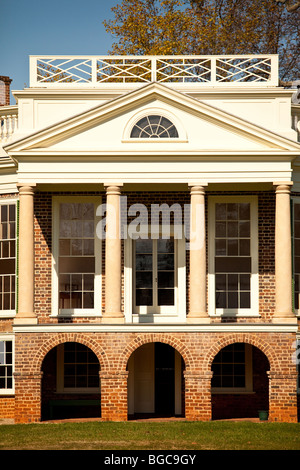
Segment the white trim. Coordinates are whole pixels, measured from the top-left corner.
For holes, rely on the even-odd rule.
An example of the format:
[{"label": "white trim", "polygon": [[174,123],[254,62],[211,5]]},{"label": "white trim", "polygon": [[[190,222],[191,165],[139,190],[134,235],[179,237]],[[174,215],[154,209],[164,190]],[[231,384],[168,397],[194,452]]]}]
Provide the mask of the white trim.
[{"label": "white trim", "polygon": [[0,341],[11,341],[12,343],[12,375],[13,373],[12,380],[12,388],[10,389],[0,389],[0,396],[3,395],[14,395],[15,391],[14,373],[15,369],[15,338],[13,334],[7,333],[1,333],[0,336]]},{"label": "white trim", "polygon": [[276,333],[298,333],[298,326],[294,324],[262,324],[254,323],[232,324],[228,323],[224,324],[187,324],[179,322],[177,324],[173,322],[170,324],[165,323],[149,324],[113,324],[115,325],[101,323],[95,324],[63,324],[17,325],[13,325],[13,331],[16,333],[71,333],[75,332],[96,333],[186,333]]},{"label": "white trim", "polygon": [[[15,306],[17,306],[17,277],[18,279],[17,272],[17,264],[18,260],[17,257],[18,253],[17,249],[18,241],[18,228],[17,207],[17,203],[19,199],[15,197],[8,197],[6,198],[0,198],[0,206],[3,205],[7,205],[13,203],[15,206]],[[16,308],[13,310],[0,310],[0,318],[14,318],[16,314]],[[0,240],[3,241],[3,239]]]},{"label": "white trim", "polygon": [[[102,313],[102,244],[100,238],[97,237],[96,230],[97,224],[100,219],[96,214],[97,210],[97,205],[101,204],[101,196],[53,196],[52,199],[52,282],[52,310],[51,317],[101,317]],[[95,270],[94,293],[94,309],[70,309],[60,312],[58,301],[58,268],[59,246],[59,204],[63,202],[94,202],[95,226]]]},{"label": "white trim", "polygon": [[[260,317],[259,312],[259,286],[258,263],[258,200],[257,196],[248,196],[234,195],[232,196],[209,196],[208,203],[208,307],[209,315],[213,317],[225,316],[244,317]],[[250,287],[251,291],[251,309],[216,309],[215,304],[215,270],[214,266],[215,258],[215,212],[214,208],[216,203],[221,202],[250,202],[251,242],[251,283]]]},{"label": "white trim", "polygon": [[[183,142],[188,142],[187,134],[185,129],[183,125],[176,115],[163,108],[157,107],[150,107],[152,108],[147,108],[134,114],[130,119],[126,125],[123,133],[122,142],[131,142],[156,143],[160,143],[167,142],[165,143],[176,142],[174,143]],[[131,138],[130,134],[133,128],[138,121],[143,118],[154,114],[162,116],[170,120],[175,127],[178,133],[178,138],[163,138],[159,139],[139,138]]]}]

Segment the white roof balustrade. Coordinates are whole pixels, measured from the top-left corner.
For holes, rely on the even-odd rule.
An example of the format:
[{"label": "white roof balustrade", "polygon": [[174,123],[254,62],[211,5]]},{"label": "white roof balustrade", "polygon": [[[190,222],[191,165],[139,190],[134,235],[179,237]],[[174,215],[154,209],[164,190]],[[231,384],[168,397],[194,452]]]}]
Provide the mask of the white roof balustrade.
[{"label": "white roof balustrade", "polygon": [[98,87],[102,85],[116,84],[145,84],[151,82],[158,82],[175,86],[186,84],[194,86],[207,86],[222,87],[232,86],[255,87],[278,87],[278,55],[226,55],[204,56],[93,56],[30,56],[30,87]]}]

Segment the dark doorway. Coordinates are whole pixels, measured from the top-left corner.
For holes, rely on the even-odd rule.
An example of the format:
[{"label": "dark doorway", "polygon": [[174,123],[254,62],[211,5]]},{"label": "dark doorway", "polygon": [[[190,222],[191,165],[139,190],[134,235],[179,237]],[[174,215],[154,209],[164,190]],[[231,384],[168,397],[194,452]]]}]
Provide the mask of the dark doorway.
[{"label": "dark doorway", "polygon": [[184,361],[180,353],[170,345],[159,342],[143,344],[132,354],[128,361],[127,370],[129,371],[128,380],[128,413],[129,419],[142,419],[154,417],[164,418],[175,417],[182,417],[185,413],[185,391],[184,374],[185,366]]},{"label": "dark doorway", "polygon": [[175,416],[175,352],[174,348],[166,344],[160,343],[155,343],[155,413],[158,415],[171,416]]}]

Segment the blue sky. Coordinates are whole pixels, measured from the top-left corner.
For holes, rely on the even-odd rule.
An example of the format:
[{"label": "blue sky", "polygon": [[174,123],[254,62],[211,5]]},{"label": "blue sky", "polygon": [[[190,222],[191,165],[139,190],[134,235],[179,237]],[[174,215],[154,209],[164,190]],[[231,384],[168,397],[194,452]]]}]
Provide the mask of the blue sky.
[{"label": "blue sky", "polygon": [[[6,75],[13,79],[11,89],[19,90],[29,85],[29,55],[107,55],[113,41],[112,36],[105,31],[103,20],[114,17],[110,9],[120,1],[114,0],[0,0],[0,29],[1,33],[0,46],[0,75]],[[15,100],[11,96],[11,104],[15,104]]]}]

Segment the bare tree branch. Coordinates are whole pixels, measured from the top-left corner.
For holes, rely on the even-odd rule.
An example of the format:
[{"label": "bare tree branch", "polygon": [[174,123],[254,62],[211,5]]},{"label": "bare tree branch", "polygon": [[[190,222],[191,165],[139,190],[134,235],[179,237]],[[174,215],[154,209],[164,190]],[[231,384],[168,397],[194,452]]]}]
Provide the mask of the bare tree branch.
[{"label": "bare tree branch", "polygon": [[300,1],[295,1],[297,2],[291,5],[289,4],[289,0],[274,0],[278,3],[280,3],[285,4],[287,12],[291,12],[295,11],[300,8]]}]

